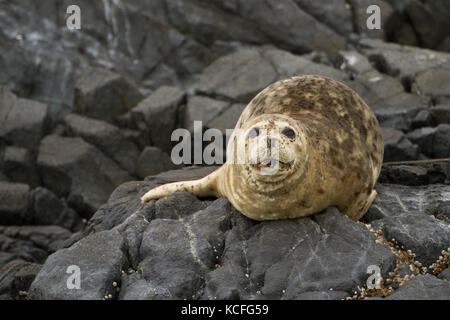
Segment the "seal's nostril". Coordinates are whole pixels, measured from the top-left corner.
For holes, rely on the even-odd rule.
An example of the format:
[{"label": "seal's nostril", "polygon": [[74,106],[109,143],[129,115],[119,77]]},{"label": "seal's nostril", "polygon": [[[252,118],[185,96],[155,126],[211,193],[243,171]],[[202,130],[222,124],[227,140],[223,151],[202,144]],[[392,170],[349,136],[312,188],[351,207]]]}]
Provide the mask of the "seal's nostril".
[{"label": "seal's nostril", "polygon": [[269,148],[273,146],[274,147],[276,147],[276,144],[278,140],[279,139],[273,138],[268,137],[267,140],[267,147]]}]

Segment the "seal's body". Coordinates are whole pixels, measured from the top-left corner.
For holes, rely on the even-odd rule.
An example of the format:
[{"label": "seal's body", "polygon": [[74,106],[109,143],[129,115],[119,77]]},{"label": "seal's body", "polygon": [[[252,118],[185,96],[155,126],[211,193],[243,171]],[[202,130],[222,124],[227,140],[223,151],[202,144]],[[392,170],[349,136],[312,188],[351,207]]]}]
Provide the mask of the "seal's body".
[{"label": "seal's body", "polygon": [[152,189],[141,198],[143,202],[163,197],[177,191],[190,191],[200,196],[225,196],[241,213],[255,220],[265,220],[302,217],[319,212],[330,206],[336,206],[351,219],[357,220],[363,216],[376,196],[374,186],[381,170],[384,148],[379,124],[369,107],[355,92],[342,83],[323,76],[305,75],[276,82],[259,93],[244,110],[230,139],[227,150],[227,163],[201,180],[172,183]]}]

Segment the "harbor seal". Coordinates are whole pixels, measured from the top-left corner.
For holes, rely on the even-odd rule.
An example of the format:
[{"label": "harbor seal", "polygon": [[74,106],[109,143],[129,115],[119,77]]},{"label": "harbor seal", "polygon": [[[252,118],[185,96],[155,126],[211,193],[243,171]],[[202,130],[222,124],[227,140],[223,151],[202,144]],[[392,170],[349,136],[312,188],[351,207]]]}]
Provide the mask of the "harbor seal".
[{"label": "harbor seal", "polygon": [[[359,220],[366,212],[376,196],[374,187],[380,173],[384,149],[380,126],[371,110],[358,94],[344,84],[327,77],[315,75],[304,75],[290,78],[273,83],[255,96],[242,112],[227,146],[227,160],[223,166],[201,180],[170,183],[150,190],[140,199],[144,202],[163,197],[177,191],[189,191],[201,197],[211,196],[226,197],[241,213],[254,220],[267,220],[302,217],[317,213],[331,206],[337,206],[340,211],[353,220]],[[269,171],[276,167],[273,173]]]}]

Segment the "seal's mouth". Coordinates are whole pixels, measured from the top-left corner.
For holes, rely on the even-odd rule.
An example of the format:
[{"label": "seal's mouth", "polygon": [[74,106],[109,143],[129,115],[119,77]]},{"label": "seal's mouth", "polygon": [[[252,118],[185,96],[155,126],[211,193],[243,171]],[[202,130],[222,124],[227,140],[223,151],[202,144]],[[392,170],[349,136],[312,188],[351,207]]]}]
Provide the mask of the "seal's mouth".
[{"label": "seal's mouth", "polygon": [[278,164],[281,168],[286,169],[292,167],[293,161],[288,162],[284,162],[278,159],[270,157],[269,157],[264,159],[260,162],[255,164],[251,164],[252,167],[257,168],[275,168]]}]

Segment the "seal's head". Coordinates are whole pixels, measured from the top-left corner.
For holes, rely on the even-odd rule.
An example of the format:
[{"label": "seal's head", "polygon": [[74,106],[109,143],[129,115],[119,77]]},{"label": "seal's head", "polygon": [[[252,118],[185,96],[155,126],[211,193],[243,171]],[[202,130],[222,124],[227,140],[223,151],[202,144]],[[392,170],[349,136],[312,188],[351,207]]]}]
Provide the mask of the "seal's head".
[{"label": "seal's head", "polygon": [[281,182],[291,178],[300,176],[303,172],[308,158],[306,132],[299,122],[286,115],[280,114],[264,114],[253,119],[247,123],[245,127],[236,132],[237,144],[236,154],[237,164],[246,167],[244,171],[249,177],[250,182],[269,183],[273,186],[277,182]]}]

